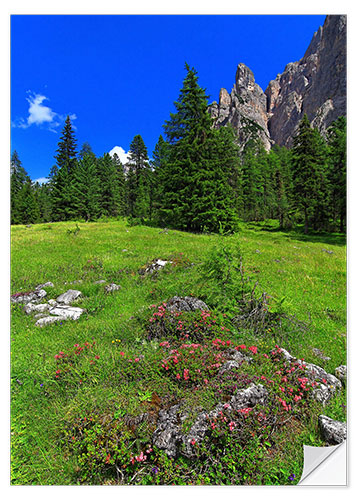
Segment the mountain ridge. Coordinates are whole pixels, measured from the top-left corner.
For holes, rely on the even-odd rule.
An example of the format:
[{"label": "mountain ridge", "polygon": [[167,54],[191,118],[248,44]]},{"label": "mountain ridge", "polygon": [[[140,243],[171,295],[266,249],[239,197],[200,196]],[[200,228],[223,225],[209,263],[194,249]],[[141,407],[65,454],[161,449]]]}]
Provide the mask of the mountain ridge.
[{"label": "mountain ridge", "polygon": [[306,113],[312,125],[324,134],[329,125],[340,116],[346,116],[346,31],[347,17],[343,15],[327,15],[324,24],[315,32],[303,57],[298,61],[288,63],[283,72],[270,81],[265,91],[255,82],[253,72],[243,63],[238,64],[234,84],[230,95],[226,89],[221,89],[218,102],[213,102],[209,107],[209,111],[214,121],[214,127],[219,128],[230,123],[237,132],[240,142],[244,146],[254,134],[260,138],[266,150],[270,149],[272,145],[291,147],[293,138],[302,117]]}]

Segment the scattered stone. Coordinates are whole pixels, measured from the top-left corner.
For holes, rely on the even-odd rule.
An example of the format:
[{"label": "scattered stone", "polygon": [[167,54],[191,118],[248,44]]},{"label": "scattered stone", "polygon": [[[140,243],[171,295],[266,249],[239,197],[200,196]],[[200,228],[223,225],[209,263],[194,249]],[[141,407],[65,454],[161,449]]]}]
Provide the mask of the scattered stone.
[{"label": "scattered stone", "polygon": [[84,311],[84,309],[78,307],[74,307],[66,305],[58,305],[58,306],[51,309],[50,312],[51,315],[58,316],[65,320],[69,319],[73,320],[77,320],[81,315]]},{"label": "scattered stone", "polygon": [[105,290],[108,294],[109,293],[116,291],[119,291],[121,288],[121,286],[114,283],[112,283],[105,286]]},{"label": "scattered stone", "polygon": [[338,379],[345,384],[347,380],[347,366],[345,365],[341,365],[335,369],[335,374]]},{"label": "scattered stone", "polygon": [[168,234],[168,230],[169,229],[165,228],[161,231],[159,231],[159,234]]},{"label": "scattered stone", "polygon": [[47,287],[54,287],[54,284],[53,283],[49,281],[50,282],[45,282],[47,283],[36,285],[38,286],[34,289],[36,290],[40,290]]},{"label": "scattered stone", "polygon": [[62,317],[56,316],[48,316],[41,318],[36,321],[35,326],[41,326],[39,327],[45,326],[49,324],[51,324],[55,322],[62,321],[63,319]]},{"label": "scattered stone", "polygon": [[347,434],[347,427],[346,423],[334,420],[324,415],[320,415],[318,419],[319,425],[322,432],[324,439],[330,444],[335,444],[333,445],[339,444],[346,440]]},{"label": "scattered stone", "polygon": [[80,291],[76,290],[71,290],[71,289],[66,292],[62,294],[56,299],[57,303],[62,304],[68,305],[72,303],[75,300],[83,294]]},{"label": "scattered stone", "polygon": [[98,280],[93,283],[95,284],[102,284],[106,283],[106,280]]},{"label": "scattered stone", "polygon": [[333,254],[334,252],[332,250],[322,249],[322,251],[328,253],[329,254]]},{"label": "scattered stone", "polygon": [[38,304],[36,305],[31,302],[27,304],[26,304],[23,309],[26,314],[30,314],[34,312],[41,313],[45,312],[45,311],[49,310],[50,305],[46,303],[44,304]]},{"label": "scattered stone", "polygon": [[30,302],[34,303],[38,303],[47,295],[47,291],[40,289],[42,290],[36,290],[28,292],[19,292],[12,295],[11,296],[11,303],[20,304],[26,304]]},{"label": "scattered stone", "polygon": [[331,358],[327,356],[325,356],[323,352],[320,349],[316,348],[312,348],[312,351],[314,355],[324,361],[328,361],[332,359]]},{"label": "scattered stone", "polygon": [[56,307],[54,306],[58,305],[56,301],[53,299],[49,299],[48,302],[49,305],[53,307]]},{"label": "scattered stone", "polygon": [[206,303],[199,299],[191,296],[181,297],[175,296],[167,302],[166,310],[170,312],[189,312],[197,310],[210,310]]},{"label": "scattered stone", "polygon": [[144,275],[148,274],[152,274],[160,270],[164,267],[169,263],[172,263],[172,261],[163,260],[158,258],[159,259],[154,259],[148,266],[139,270],[139,274]]},{"label": "scattered stone", "polygon": [[261,254],[261,251],[257,249],[256,248],[255,253],[260,254]]},{"label": "scattered stone", "polygon": [[127,249],[122,249],[122,252],[127,252],[129,250]]}]

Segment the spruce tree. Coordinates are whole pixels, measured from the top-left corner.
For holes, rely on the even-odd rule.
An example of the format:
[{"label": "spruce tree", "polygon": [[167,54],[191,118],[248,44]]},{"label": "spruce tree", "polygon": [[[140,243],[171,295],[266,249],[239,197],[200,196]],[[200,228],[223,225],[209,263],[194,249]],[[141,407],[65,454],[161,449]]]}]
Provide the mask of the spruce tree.
[{"label": "spruce tree", "polygon": [[339,219],[339,228],[342,233],[346,230],[346,166],[347,160],[346,155],[347,151],[346,146],[346,117],[341,117],[332,124],[328,130],[329,164],[328,176],[331,193],[331,198],[332,216],[335,224]]},{"label": "spruce tree", "polygon": [[160,216],[162,224],[193,231],[219,231],[221,224],[227,229],[234,229],[236,225],[233,190],[229,183],[228,162],[222,147],[223,141],[218,131],[212,128],[212,120],[207,111],[207,97],[204,90],[198,84],[197,72],[186,64],[187,73],[178,99],[174,104],[176,108],[176,113],[170,113],[170,120],[165,123],[164,128],[170,147],[169,158],[167,164],[167,174],[164,180],[163,196],[160,206]]},{"label": "spruce tree", "polygon": [[121,205],[119,184],[118,182],[117,167],[109,153],[105,153],[102,157],[98,159],[97,173],[100,185],[100,211],[102,216],[115,217],[120,215],[120,205]]},{"label": "spruce tree", "polygon": [[154,220],[159,224],[158,206],[159,208],[163,195],[165,178],[168,174],[167,167],[168,162],[170,145],[164,140],[161,133],[152,153],[152,159],[150,163],[152,170],[152,178],[151,199],[151,210]]},{"label": "spruce tree", "polygon": [[81,157],[73,174],[72,187],[73,198],[72,203],[74,215],[77,218],[82,218],[89,222],[99,217],[100,209],[99,203],[100,195],[99,180],[97,174],[97,169],[96,158],[93,152],[83,152],[82,150]]},{"label": "spruce tree", "polygon": [[22,190],[26,184],[30,183],[30,179],[26,171],[23,167],[18,154],[17,151],[13,151],[11,156],[10,167],[10,200],[11,220],[11,224],[24,224],[23,209],[23,195]]},{"label": "spruce tree", "polygon": [[54,218],[57,220],[67,220],[74,216],[73,200],[74,196],[72,186],[72,182],[77,162],[76,153],[76,140],[69,116],[67,116],[60,140],[58,144],[57,155],[55,155],[56,165],[51,172],[51,188]]},{"label": "spruce tree", "polygon": [[282,229],[290,228],[292,224],[291,218],[292,202],[292,182],[290,168],[290,156],[289,152],[286,148],[275,145],[269,152],[268,161],[271,166],[273,189],[275,193],[275,201],[273,209],[273,217],[278,219],[281,230]]},{"label": "spruce tree", "polygon": [[118,195],[118,211],[119,215],[125,215],[126,206],[125,203],[125,181],[124,168],[122,163],[118,155],[114,153],[112,160],[116,170],[116,180],[118,192],[117,197]]},{"label": "spruce tree", "polygon": [[134,217],[139,217],[142,219],[150,217],[150,204],[151,170],[149,165],[147,149],[141,135],[136,135],[130,145],[128,164],[129,171],[127,180],[128,200],[128,215]]},{"label": "spruce tree", "polygon": [[294,139],[292,151],[292,174],[294,194],[294,200],[295,208],[302,212],[304,223],[304,233],[308,234],[312,222],[314,229],[318,229],[320,224],[326,224],[326,209],[328,205],[326,185],[327,178],[326,173],[326,152],[320,135],[317,130],[312,129],[306,114],[305,114],[299,125],[298,132]]}]

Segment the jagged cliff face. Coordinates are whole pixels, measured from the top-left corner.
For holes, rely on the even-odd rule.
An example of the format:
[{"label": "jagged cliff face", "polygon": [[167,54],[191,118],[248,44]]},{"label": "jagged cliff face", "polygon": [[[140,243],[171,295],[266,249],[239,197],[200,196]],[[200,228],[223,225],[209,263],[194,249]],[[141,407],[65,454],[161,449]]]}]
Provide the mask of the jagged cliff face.
[{"label": "jagged cliff face", "polygon": [[290,147],[300,121],[305,112],[313,125],[323,133],[334,120],[346,113],[346,16],[327,16],[324,24],[314,35],[305,55],[300,61],[288,64],[282,74],[277,75],[276,79],[270,82],[265,92],[255,83],[253,72],[242,63],[238,65],[235,83],[230,95],[225,89],[221,89],[218,103],[214,102],[209,109],[217,128],[230,123],[237,131],[243,146],[255,130],[267,150],[274,144]]},{"label": "jagged cliff face", "polygon": [[237,130],[240,144],[243,145],[255,134],[261,139],[266,149],[270,149],[270,138],[268,129],[267,98],[262,89],[255,82],[253,73],[248,67],[241,63],[237,67],[235,83],[230,94],[223,88],[221,89],[218,103],[214,102],[210,108],[210,113],[217,128],[227,125],[229,123]]}]

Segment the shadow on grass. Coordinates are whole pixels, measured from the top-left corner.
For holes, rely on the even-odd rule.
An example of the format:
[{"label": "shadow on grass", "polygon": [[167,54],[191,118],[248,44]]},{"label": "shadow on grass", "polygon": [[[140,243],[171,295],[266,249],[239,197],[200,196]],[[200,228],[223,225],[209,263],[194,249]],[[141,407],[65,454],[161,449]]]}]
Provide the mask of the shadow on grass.
[{"label": "shadow on grass", "polygon": [[276,221],[264,222],[258,223],[248,223],[245,228],[256,231],[260,231],[274,233],[281,233],[285,237],[293,240],[316,243],[323,243],[329,245],[346,246],[346,234],[336,232],[332,233],[322,232],[316,232],[312,231],[308,234],[304,234],[302,225],[296,227],[292,229],[281,229]]}]

